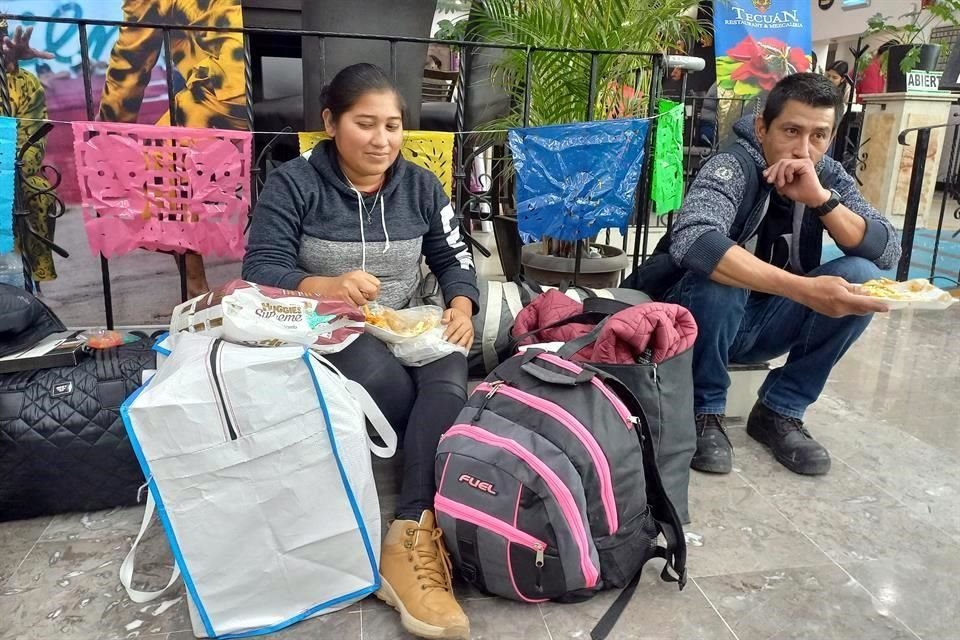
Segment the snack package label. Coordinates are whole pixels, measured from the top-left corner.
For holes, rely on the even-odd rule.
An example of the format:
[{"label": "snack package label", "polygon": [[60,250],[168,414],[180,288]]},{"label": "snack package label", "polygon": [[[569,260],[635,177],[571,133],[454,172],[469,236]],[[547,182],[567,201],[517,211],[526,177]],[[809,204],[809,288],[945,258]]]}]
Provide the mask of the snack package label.
[{"label": "snack package label", "polygon": [[170,332],[200,332],[232,342],[246,345],[267,347],[301,344],[321,353],[330,353],[342,350],[364,331],[364,316],[359,310],[343,302],[323,299],[310,294],[257,285],[236,279],[219,290],[186,302],[175,309],[171,319]]}]

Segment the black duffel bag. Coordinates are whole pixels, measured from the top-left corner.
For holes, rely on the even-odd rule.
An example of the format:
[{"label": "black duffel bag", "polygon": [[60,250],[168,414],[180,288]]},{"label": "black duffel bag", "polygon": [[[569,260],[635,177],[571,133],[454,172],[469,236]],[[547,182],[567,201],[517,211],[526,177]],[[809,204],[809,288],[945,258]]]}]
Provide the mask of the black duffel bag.
[{"label": "black duffel bag", "polygon": [[0,521],[20,519],[73,511],[89,511],[135,504],[144,478],[129,441],[120,416],[120,405],[141,385],[143,370],[155,368],[155,354],[152,350],[152,339],[142,334],[139,341],[86,355],[77,366],[32,370],[0,375]]}]

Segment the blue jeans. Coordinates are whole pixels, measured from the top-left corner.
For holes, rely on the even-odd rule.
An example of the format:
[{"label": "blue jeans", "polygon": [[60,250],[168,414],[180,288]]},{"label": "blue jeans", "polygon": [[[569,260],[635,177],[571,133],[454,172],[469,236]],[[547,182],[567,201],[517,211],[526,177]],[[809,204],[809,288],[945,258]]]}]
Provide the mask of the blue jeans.
[{"label": "blue jeans", "polygon": [[[759,391],[759,400],[768,408],[782,415],[802,419],[806,408],[819,397],[832,368],[867,327],[873,315],[829,318],[787,298],[772,296],[751,296],[749,290],[722,285],[692,272],[688,272],[666,295],[666,301],[682,305],[693,313],[699,330],[694,349],[694,405],[697,414],[724,414],[730,378],[726,369],[729,362],[748,364],[762,363],[789,352],[786,364],[770,372]],[[822,265],[807,275],[837,275],[852,283],[861,283],[880,276],[880,269],[864,258],[845,256]]]}]

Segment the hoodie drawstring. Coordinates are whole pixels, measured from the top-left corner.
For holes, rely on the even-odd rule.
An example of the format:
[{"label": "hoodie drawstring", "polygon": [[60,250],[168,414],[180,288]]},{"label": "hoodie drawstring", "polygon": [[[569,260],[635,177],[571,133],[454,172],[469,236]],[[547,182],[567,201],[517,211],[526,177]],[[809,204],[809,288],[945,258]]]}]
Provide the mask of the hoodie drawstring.
[{"label": "hoodie drawstring", "polygon": [[[360,224],[360,228],[362,255],[362,270],[366,273],[366,247],[364,225],[364,217],[365,207],[363,201],[361,192],[348,181],[348,183],[357,196],[358,200],[358,216]],[[385,221],[385,208],[384,199],[381,195],[381,191],[379,189],[375,198],[374,206],[376,206],[376,200],[379,199],[381,214],[381,222],[385,238],[385,246],[382,252],[385,254],[390,248],[390,240]]]},{"label": "hoodie drawstring", "polygon": [[386,227],[385,220],[385,210],[384,199],[382,196],[380,199],[381,217],[382,228],[385,236],[385,246],[383,251],[384,255],[389,249],[390,247],[390,241],[389,234]]},{"label": "hoodie drawstring", "polygon": [[358,199],[358,216],[360,224],[361,245],[362,251],[362,271],[366,272],[366,248],[364,228],[362,196],[358,190],[354,189]]}]

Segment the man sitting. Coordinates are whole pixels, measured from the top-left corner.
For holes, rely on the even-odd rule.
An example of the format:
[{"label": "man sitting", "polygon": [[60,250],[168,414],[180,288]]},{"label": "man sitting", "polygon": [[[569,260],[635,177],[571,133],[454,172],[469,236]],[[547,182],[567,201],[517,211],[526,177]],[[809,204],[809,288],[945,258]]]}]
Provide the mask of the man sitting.
[{"label": "man sitting", "polygon": [[[894,265],[900,257],[900,244],[892,225],[859,194],[855,182],[836,161],[826,155],[844,107],[841,97],[827,78],[809,72],[786,77],[771,91],[761,117],[743,119],[735,125],[736,139],[732,146],[707,161],[692,184],[667,241],[672,262],[683,269],[682,276],[662,297],[691,309],[699,327],[694,356],[694,394],[698,439],[693,469],[724,474],[732,470],[732,448],[724,427],[728,363],[760,363],[789,352],[786,364],[769,373],[747,422],[747,434],[768,447],[778,461],[797,474],[820,475],[830,470],[830,453],[809,434],[802,421],[806,408],[818,399],[832,368],[866,328],[873,313],[886,310],[877,300],[858,294],[856,286]],[[823,230],[827,231],[846,256],[821,264]],[[748,176],[744,167],[757,171],[757,177]]]}]

